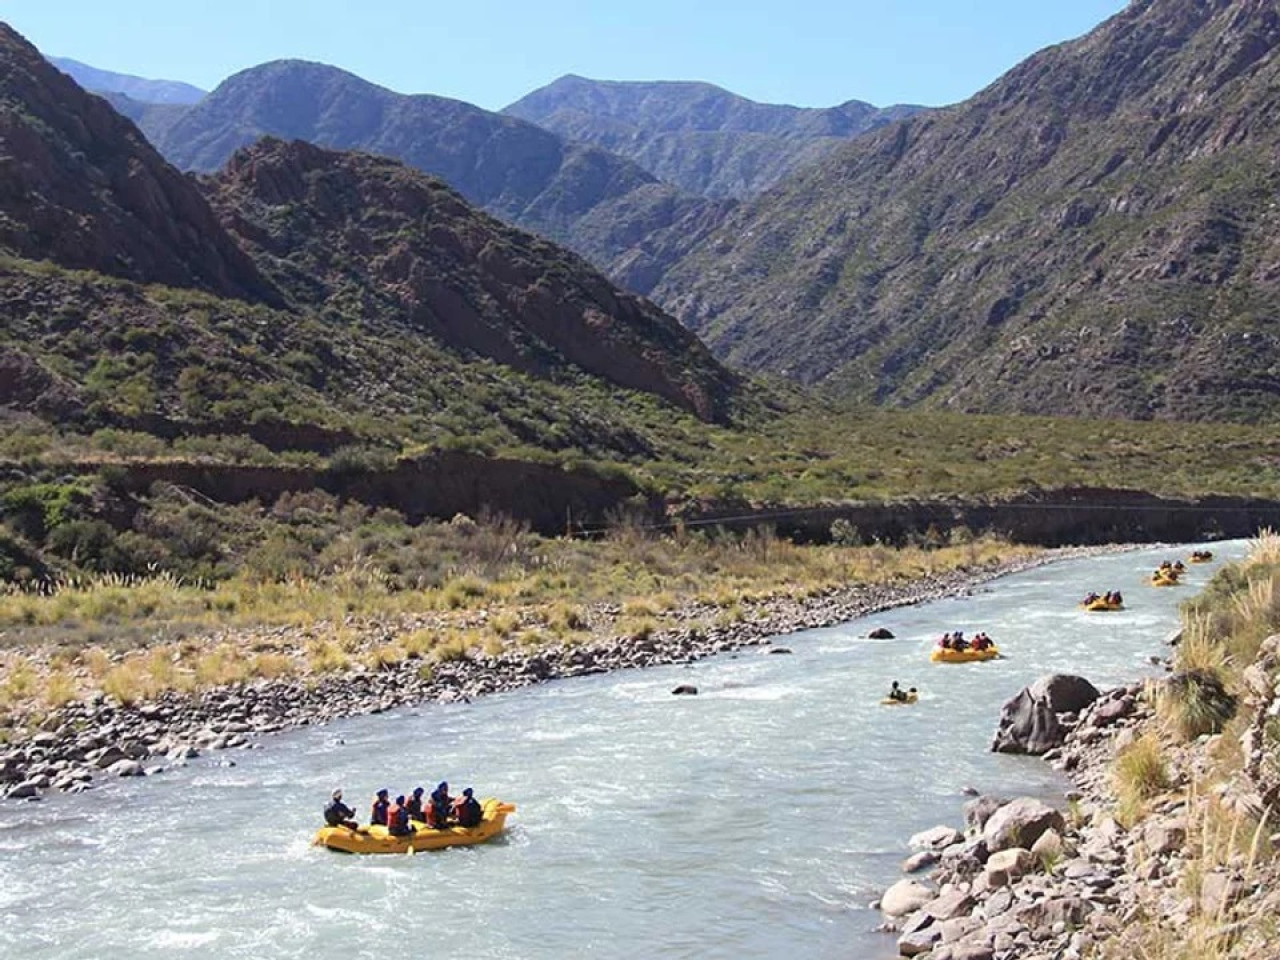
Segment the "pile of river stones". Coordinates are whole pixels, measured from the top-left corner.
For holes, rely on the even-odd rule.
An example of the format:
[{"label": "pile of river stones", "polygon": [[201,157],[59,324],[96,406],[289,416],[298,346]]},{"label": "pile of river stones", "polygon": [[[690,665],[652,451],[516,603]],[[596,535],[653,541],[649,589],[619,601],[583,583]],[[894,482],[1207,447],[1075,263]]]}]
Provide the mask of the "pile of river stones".
[{"label": "pile of river stones", "polygon": [[879,611],[965,593],[994,578],[1053,560],[1097,553],[1101,548],[1070,548],[1018,561],[894,584],[856,585],[813,597],[777,599],[751,609],[740,623],[710,627],[676,627],[642,638],[618,636],[575,644],[556,644],[492,656],[474,652],[459,659],[429,664],[413,658],[377,671],[363,666],[340,674],[257,680],[193,694],[171,691],[147,701],[126,705],[103,695],[71,703],[51,713],[36,733],[0,752],[0,791],[9,799],[38,799],[46,790],[80,792],[91,788],[96,779],[153,775],[214,750],[257,746],[260,735],[425,702],[459,702],[536,683],[621,669],[690,663],[713,654],[771,644],[773,636],[841,623]]},{"label": "pile of river stones", "polygon": [[[1114,818],[1111,772],[1116,752],[1125,748],[1154,717],[1138,684],[1096,694],[1086,705],[1054,714],[1056,733],[1047,739],[1041,721],[1023,725],[1031,748],[1013,752],[1039,753],[1057,769],[1070,773],[1076,789],[1067,794],[1067,813],[1032,797],[979,796],[964,805],[964,830],[943,826],[917,834],[908,843],[919,851],[903,861],[903,871],[910,874],[932,869],[927,881],[904,879],[888,889],[877,904],[888,919],[881,929],[897,934],[899,955],[930,960],[1080,960],[1091,955],[1095,945],[1116,935],[1140,917],[1157,917],[1175,929],[1184,928],[1194,916],[1229,916],[1231,909],[1277,909],[1280,899],[1237,863],[1201,877],[1196,898],[1186,891],[1188,815],[1184,793],[1164,801],[1129,830]],[[1085,690],[1083,678],[1047,677],[1007,703],[993,748],[1009,750],[1018,712],[1043,716],[1041,700],[1055,690]],[[1183,747],[1171,765],[1180,786],[1208,772],[1206,742]]]}]

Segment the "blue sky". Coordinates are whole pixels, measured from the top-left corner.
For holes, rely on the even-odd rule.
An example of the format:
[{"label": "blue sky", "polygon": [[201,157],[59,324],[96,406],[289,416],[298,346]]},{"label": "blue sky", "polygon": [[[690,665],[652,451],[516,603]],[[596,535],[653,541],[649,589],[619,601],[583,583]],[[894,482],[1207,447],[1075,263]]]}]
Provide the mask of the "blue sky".
[{"label": "blue sky", "polygon": [[908,102],[938,105],[965,99],[1038,48],[1080,35],[1125,6],[1125,0],[583,0],[468,0],[446,4],[419,0],[0,0],[0,15],[48,54],[70,57],[107,70],[186,81],[208,89],[232,72],[269,60],[290,57],[328,62],[401,92],[450,95],[494,110],[567,72],[602,79],[705,79],[758,100],[820,107],[855,98],[881,104]]}]

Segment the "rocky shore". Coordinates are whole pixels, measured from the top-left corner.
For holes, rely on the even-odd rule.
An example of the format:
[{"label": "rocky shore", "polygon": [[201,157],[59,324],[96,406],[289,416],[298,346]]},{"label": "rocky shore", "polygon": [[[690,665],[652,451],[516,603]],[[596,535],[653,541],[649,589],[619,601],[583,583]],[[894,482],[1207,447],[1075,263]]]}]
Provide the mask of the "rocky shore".
[{"label": "rocky shore", "polygon": [[[1160,736],[1161,727],[1150,703],[1149,688],[1137,683],[1100,693],[1079,677],[1046,677],[1007,703],[993,748],[1040,754],[1074,781],[1064,811],[1032,798],[975,797],[965,805],[963,830],[945,826],[917,834],[908,843],[918,850],[902,864],[906,874],[932,870],[926,880],[904,879],[887,890],[878,905],[887,918],[883,930],[896,934],[899,955],[930,960],[1082,960],[1089,957],[1132,955],[1132,945],[1123,940],[1142,924],[1165,930],[1170,942],[1189,948],[1178,957],[1274,956],[1261,942],[1230,953],[1194,947],[1196,935],[1218,945],[1242,934],[1255,935],[1243,918],[1275,915],[1280,899],[1265,866],[1244,852],[1231,853],[1221,864],[1205,860],[1209,804],[1266,818],[1258,790],[1217,776],[1212,758],[1221,734],[1178,745],[1160,738],[1170,782],[1143,813],[1127,822],[1119,815],[1114,773],[1116,759],[1145,735]],[[1237,822],[1219,832],[1238,831],[1241,852],[1269,838]],[[1262,717],[1275,703],[1274,682],[1260,683],[1255,710]],[[1257,735],[1252,726],[1244,739],[1246,754]],[[1267,644],[1273,659],[1280,650],[1279,636]],[[1056,730],[1045,732],[1044,715],[1052,716]],[[1210,796],[1196,796],[1202,784]]]},{"label": "rocky shore", "polygon": [[[657,631],[645,637],[612,637],[508,651],[496,656],[475,653],[438,662],[410,659],[378,670],[362,667],[340,674],[258,680],[195,693],[168,692],[154,699],[126,705],[101,694],[53,710],[34,733],[0,751],[0,788],[9,799],[35,799],[48,790],[81,792],[101,778],[154,774],[212,750],[249,746],[260,735],[427,701],[458,702],[551,680],[623,669],[686,663],[719,653],[771,643],[771,638],[800,630],[830,626],[884,610],[966,593],[997,577],[1058,560],[1094,555],[1117,548],[1089,547],[1046,551],[1028,559],[897,584],[849,586],[814,597],[776,601],[746,610],[742,621],[729,625],[678,627]],[[676,611],[675,622],[695,619]]]}]

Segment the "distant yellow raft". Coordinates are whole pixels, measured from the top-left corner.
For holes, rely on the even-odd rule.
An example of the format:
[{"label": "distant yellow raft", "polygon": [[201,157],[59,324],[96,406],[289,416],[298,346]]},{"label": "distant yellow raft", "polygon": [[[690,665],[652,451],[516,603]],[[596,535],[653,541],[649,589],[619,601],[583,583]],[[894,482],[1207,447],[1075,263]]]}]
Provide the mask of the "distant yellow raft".
[{"label": "distant yellow raft", "polygon": [[1213,560],[1213,552],[1205,551],[1203,552],[1193,552],[1189,558],[1189,562],[1195,564],[1207,563]]},{"label": "distant yellow raft", "polygon": [[1170,587],[1180,585],[1179,578],[1176,576],[1152,575],[1150,582],[1152,586],[1159,587]]},{"label": "distant yellow raft", "polygon": [[1108,601],[1104,598],[1100,598],[1089,603],[1080,605],[1086,610],[1093,612],[1106,612],[1124,610],[1123,602],[1117,603]]},{"label": "distant yellow raft", "polygon": [[964,663],[985,661],[995,659],[1001,656],[1000,652],[994,645],[978,651],[971,648],[961,651],[939,648],[935,648],[931,654],[931,661],[941,663]]},{"label": "distant yellow raft", "polygon": [[889,697],[884,698],[880,701],[881,705],[888,706],[892,706],[911,705],[917,703],[918,699],[918,693],[908,693],[904,699],[896,699]]},{"label": "distant yellow raft", "polygon": [[414,822],[415,832],[408,836],[391,836],[384,826],[363,827],[357,830],[344,827],[323,827],[317,833],[312,844],[343,852],[362,854],[399,854],[483,843],[499,835],[504,829],[506,816],[516,810],[515,804],[501,802],[495,798],[487,798],[481,801],[483,814],[480,824],[471,828],[454,826],[439,830],[432,829],[419,822]]}]

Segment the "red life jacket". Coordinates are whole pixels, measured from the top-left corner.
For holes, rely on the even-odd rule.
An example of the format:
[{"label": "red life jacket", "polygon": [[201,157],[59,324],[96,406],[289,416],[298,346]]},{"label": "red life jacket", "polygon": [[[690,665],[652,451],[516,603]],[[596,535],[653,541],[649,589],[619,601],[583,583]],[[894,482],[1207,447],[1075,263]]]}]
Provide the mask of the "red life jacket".
[{"label": "red life jacket", "polygon": [[389,830],[397,828],[402,829],[407,826],[408,816],[407,809],[401,805],[395,804],[391,804],[388,808],[386,818],[386,825]]}]

